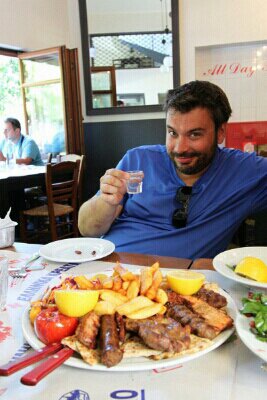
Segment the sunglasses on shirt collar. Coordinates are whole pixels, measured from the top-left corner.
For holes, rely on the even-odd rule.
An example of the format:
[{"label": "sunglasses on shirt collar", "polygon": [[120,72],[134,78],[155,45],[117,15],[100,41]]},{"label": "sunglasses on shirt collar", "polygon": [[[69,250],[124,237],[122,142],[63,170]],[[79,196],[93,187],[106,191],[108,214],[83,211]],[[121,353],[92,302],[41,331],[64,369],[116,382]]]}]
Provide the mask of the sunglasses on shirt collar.
[{"label": "sunglasses on shirt collar", "polygon": [[173,214],[172,219],[172,224],[177,228],[182,228],[186,226],[187,222],[188,212],[188,208],[190,199],[192,192],[192,187],[186,186],[179,188],[176,193],[175,200],[181,203],[182,204],[182,208],[176,209]]}]

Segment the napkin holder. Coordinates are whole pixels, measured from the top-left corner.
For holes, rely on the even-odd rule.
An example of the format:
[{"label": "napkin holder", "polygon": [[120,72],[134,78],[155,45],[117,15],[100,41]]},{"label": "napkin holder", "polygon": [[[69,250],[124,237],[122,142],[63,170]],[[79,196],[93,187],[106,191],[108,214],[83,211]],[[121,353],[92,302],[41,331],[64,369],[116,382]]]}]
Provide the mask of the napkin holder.
[{"label": "napkin holder", "polygon": [[17,222],[12,221],[9,216],[10,212],[10,210],[9,210],[5,218],[3,219],[0,218],[0,248],[4,248],[7,247],[12,246],[15,240],[15,226],[18,226]]}]

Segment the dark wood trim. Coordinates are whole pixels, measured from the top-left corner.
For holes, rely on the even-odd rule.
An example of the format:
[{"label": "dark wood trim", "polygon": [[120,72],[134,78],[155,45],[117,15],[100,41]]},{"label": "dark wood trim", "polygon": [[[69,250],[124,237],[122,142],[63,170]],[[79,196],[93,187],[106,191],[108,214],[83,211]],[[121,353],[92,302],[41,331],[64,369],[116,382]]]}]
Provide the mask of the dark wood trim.
[{"label": "dark wood trim", "polygon": [[86,0],[78,0],[79,4],[80,25],[81,37],[82,56],[83,60],[84,88],[85,86],[85,97],[86,109],[87,115],[90,115],[90,110],[94,109],[93,108],[91,92],[92,93],[91,81],[91,77],[87,71],[90,71],[90,61],[89,63],[90,54],[88,34],[87,10],[86,4]]},{"label": "dark wood trim", "polygon": [[92,67],[91,69],[91,73],[95,73],[108,72],[110,73],[110,89],[102,90],[94,90],[93,89],[92,94],[110,94],[112,99],[112,105],[113,107],[116,106],[117,102],[116,86],[115,67],[113,66],[105,67],[99,66],[101,67]]},{"label": "dark wood trim", "polygon": [[[110,33],[106,33],[94,34],[90,35],[90,38],[98,37],[107,36],[130,35],[146,34],[150,33],[157,34],[162,34],[162,31],[137,31],[135,32],[126,32]],[[172,33],[172,31],[169,32]]]},{"label": "dark wood trim", "polygon": [[172,32],[174,32],[177,34],[173,34],[172,50],[173,56],[173,82],[174,88],[178,87],[180,84],[180,45],[179,24],[179,4],[178,0],[171,0],[172,14]]},{"label": "dark wood trim", "polygon": [[8,56],[13,57],[18,57],[18,55],[22,52],[20,51],[10,49],[2,48],[0,46],[0,55]]},{"label": "dark wood trim", "polygon": [[[92,93],[91,76],[89,72],[90,70],[90,52],[87,15],[86,0],[78,0],[79,4],[81,39],[82,47],[83,65],[84,81],[86,101],[86,112],[88,116],[93,115],[105,115],[128,114],[137,113],[158,112],[163,110],[163,106],[159,104],[153,105],[148,105],[124,107],[114,107],[97,109],[93,109],[92,98]],[[171,0],[173,44],[173,87],[179,86],[180,82],[180,74],[179,41],[179,9],[178,0]]]}]

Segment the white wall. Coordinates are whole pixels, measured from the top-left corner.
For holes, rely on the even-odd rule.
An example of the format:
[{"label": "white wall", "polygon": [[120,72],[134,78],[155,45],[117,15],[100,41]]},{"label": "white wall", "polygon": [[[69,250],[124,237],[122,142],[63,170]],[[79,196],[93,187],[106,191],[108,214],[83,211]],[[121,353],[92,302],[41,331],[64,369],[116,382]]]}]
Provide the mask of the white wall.
[{"label": "white wall", "polygon": [[28,50],[35,50],[62,45],[66,44],[68,33],[68,2],[65,0],[0,0],[0,47],[13,47],[17,49]]},{"label": "white wall", "polygon": [[195,47],[222,44],[258,41],[267,39],[267,0],[179,0],[180,12],[180,43],[181,65],[181,82],[183,83],[195,79]]}]

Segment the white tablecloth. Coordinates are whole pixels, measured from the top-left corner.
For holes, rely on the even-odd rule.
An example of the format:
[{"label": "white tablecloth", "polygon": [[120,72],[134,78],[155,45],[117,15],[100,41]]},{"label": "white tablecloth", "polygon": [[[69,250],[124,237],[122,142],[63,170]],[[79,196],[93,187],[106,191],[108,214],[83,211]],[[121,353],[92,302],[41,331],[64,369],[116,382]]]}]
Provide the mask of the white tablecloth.
[{"label": "white tablecloth", "polygon": [[0,179],[6,179],[12,177],[20,177],[30,175],[34,175],[42,173],[45,173],[46,167],[44,166],[23,165],[14,165],[16,166],[9,167],[1,166],[0,169]]},{"label": "white tablecloth", "polygon": [[[25,386],[20,383],[20,377],[33,368],[32,365],[8,377],[0,377],[0,399],[15,400],[48,400],[72,399],[87,400],[126,399],[145,400],[170,400],[185,399],[212,400],[247,400],[265,398],[267,391],[267,373],[261,368],[262,360],[245,347],[240,340],[236,339],[197,359],[169,369],[134,372],[98,372],[70,367],[63,365],[45,378],[34,387]],[[72,265],[61,266],[54,263],[45,263],[45,270],[31,272],[25,280],[15,281],[10,278],[10,283],[7,308],[5,312],[0,313],[0,365],[29,351],[29,346],[23,337],[21,327],[21,318],[23,311],[29,300],[36,291],[35,287],[41,288],[46,286],[48,281],[64,271],[71,271]],[[248,292],[245,287],[231,282],[212,271],[203,271],[209,281],[217,281],[237,302]],[[94,261],[79,266],[79,273],[100,271],[113,264],[99,261]],[[16,259],[22,260],[30,257],[22,254],[0,251],[0,256],[6,254],[16,264]],[[75,274],[78,272],[75,266]]]}]

